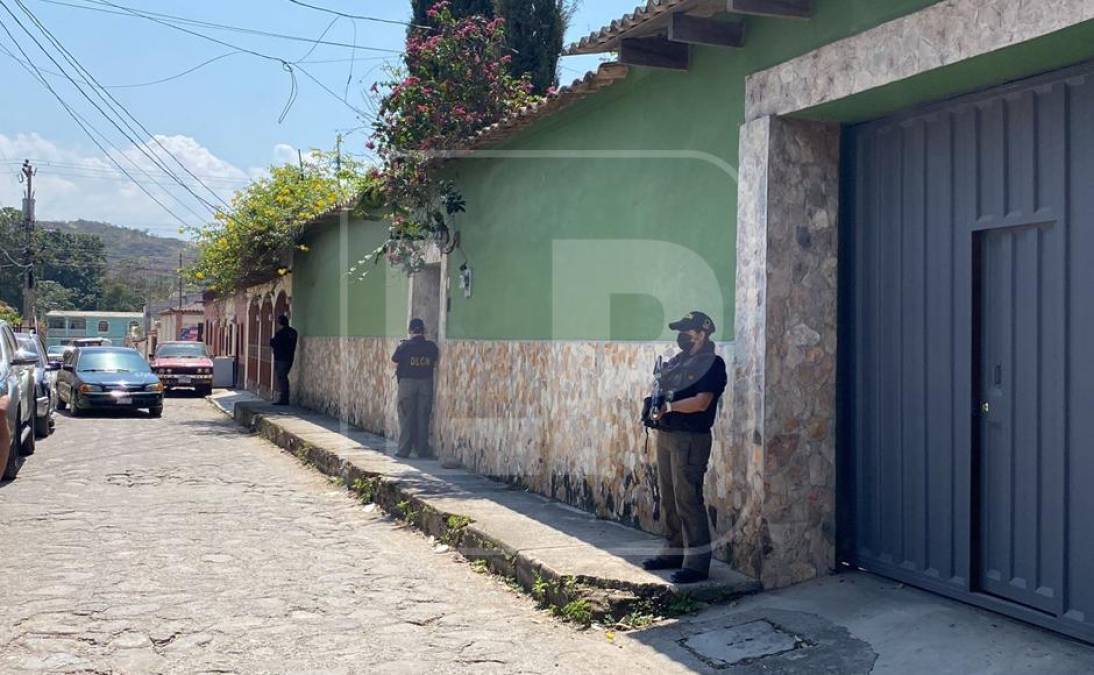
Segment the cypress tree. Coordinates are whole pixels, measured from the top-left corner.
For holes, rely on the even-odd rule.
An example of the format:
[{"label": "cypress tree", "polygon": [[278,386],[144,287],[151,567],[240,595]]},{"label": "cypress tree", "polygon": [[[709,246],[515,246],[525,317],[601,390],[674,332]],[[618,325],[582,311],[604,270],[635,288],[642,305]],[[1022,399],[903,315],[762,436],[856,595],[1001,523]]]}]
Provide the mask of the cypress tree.
[{"label": "cypress tree", "polygon": [[[492,19],[495,15],[493,0],[450,0],[450,10],[454,18],[459,19],[475,15],[480,15]],[[428,10],[439,1],[437,0],[411,0],[412,8],[411,31],[415,30],[415,26],[434,26],[433,22],[428,18]]]},{"label": "cypress tree", "polygon": [[[575,5],[574,0],[450,0],[449,6],[453,16],[458,19],[475,15],[491,18],[500,17],[505,19],[507,42],[512,54],[510,70],[515,77],[530,76],[534,92],[541,95],[558,83],[557,68],[563,45],[564,35]],[[434,25],[427,12],[439,0],[411,0],[412,7],[411,32]]]},{"label": "cypress tree", "polygon": [[563,47],[564,34],[568,25],[573,5],[569,0],[495,0],[496,14],[506,20],[506,33],[508,45],[512,51],[511,71],[514,77],[529,73],[535,93],[542,94],[558,83],[557,66]]}]

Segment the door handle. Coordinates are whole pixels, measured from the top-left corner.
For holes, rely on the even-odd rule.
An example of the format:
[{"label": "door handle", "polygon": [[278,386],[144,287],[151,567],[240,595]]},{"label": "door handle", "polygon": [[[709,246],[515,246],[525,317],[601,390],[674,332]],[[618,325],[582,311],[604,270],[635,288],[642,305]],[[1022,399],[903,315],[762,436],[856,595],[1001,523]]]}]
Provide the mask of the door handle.
[{"label": "door handle", "polygon": [[990,403],[988,402],[984,402],[981,406],[981,411],[985,414],[990,414],[991,408]]}]

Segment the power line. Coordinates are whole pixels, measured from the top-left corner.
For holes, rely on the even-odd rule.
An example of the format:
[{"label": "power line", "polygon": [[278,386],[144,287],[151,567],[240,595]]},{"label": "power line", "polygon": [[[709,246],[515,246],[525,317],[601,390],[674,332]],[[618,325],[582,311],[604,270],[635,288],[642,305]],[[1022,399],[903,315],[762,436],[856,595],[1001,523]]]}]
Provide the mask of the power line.
[{"label": "power line", "polygon": [[[31,39],[46,56],[52,62],[59,68],[64,76],[77,91],[82,96],[128,141],[132,143],[137,150],[148,159],[158,168],[172,175],[174,181],[181,182],[158,157],[153,155],[143,144],[138,142],[132,137],[119,125],[117,120],[101,106],[69,75],[65,69],[42,44],[38,39],[18,18],[5,3],[3,8],[10,14],[17,24]],[[183,186],[193,197],[215,212],[217,209],[188,187]],[[111,107],[109,102],[104,99],[101,93],[95,90],[96,94],[114,114],[120,114]],[[39,25],[40,28],[53,43],[58,44],[54,38]],[[133,133],[137,133],[123,117],[122,121]],[[14,0],[25,12],[27,11],[20,0]],[[29,61],[29,57],[20,45],[20,50]],[[66,60],[73,64],[73,59],[65,55]],[[75,63],[78,73],[80,69],[79,65]],[[90,85],[85,76],[84,81]],[[31,15],[32,20],[37,20]],[[64,51],[62,46],[60,51]],[[33,67],[38,70],[32,63]]]},{"label": "power line", "polygon": [[[155,17],[183,24],[218,30],[229,31],[300,42],[311,43],[316,41],[312,38],[206,21],[146,10],[139,10],[103,0],[86,0],[97,5],[104,5],[121,11],[114,11],[100,7],[94,7],[55,0],[40,0],[43,2],[107,14],[139,16],[146,18]],[[319,44],[351,49],[396,54],[402,54],[400,50],[329,41],[320,41]]]},{"label": "power line", "polygon": [[[31,161],[43,168],[54,169],[43,173],[47,176],[75,177],[80,178],[127,181],[128,180],[115,169],[107,167],[95,167],[83,165],[54,163],[31,159]],[[222,177],[202,175],[203,181],[229,189],[241,187],[250,183],[251,179]],[[8,165],[16,165],[20,162],[10,161],[0,163]],[[152,178],[154,173],[149,172],[147,177]],[[161,174],[160,178],[167,177]]]},{"label": "power line", "polygon": [[336,16],[358,20],[412,27],[432,30],[433,28],[429,26],[421,25],[410,22],[380,18],[373,16],[353,14],[340,11],[329,8],[311,4],[297,0],[287,0],[293,4]]},{"label": "power line", "polygon": [[[27,61],[28,72],[33,69],[32,75],[53,95],[81,129],[89,138],[117,167],[121,172],[127,176],[151,199],[165,211],[184,226],[189,226],[184,220],[157,198],[143,186],[137,183],[129,173],[113,157],[90,131],[82,119],[49,83],[5,24],[0,21],[0,26]],[[6,4],[0,0],[0,5],[18,24],[18,19]]]},{"label": "power line", "polygon": [[[123,105],[111,94],[103,89],[92,73],[83,66],[26,6],[22,0],[14,0],[15,2],[62,55],[76,70],[85,82],[114,114],[119,116],[122,122],[135,136],[139,134],[127,120],[126,116],[169,157],[181,168],[201,185],[226,208],[231,208],[216,192],[207,186],[182,162]],[[16,22],[28,33],[39,47],[61,70],[77,90],[125,136],[129,137],[83,90],[67,73],[62,65],[57,62],[16,18]],[[197,200],[215,212],[219,209],[181,182],[164,163],[160,168],[165,171]],[[155,164],[159,164],[161,160],[152,153],[146,151],[144,144],[134,142],[135,147]]]},{"label": "power line", "polygon": [[[292,63],[286,59],[236,45],[214,37],[157,18],[153,15],[102,0],[94,0],[95,2],[120,9],[131,15],[151,21],[178,31],[186,33],[220,45],[241,51],[257,57],[278,63],[292,75],[297,69],[327,93],[357,114],[363,117],[368,117],[368,115],[345,100],[300,65]],[[398,53],[393,50],[383,50]],[[295,97],[295,90],[291,96]]]},{"label": "power line", "polygon": [[[125,84],[103,85],[103,88],[108,89],[140,88],[160,84],[180,78],[192,73],[206,66],[230,56],[243,53],[237,50],[233,51],[211,58],[175,74],[147,82]],[[4,46],[0,44],[0,50],[17,62],[25,66],[24,62]],[[41,67],[41,71],[57,77],[64,77],[61,73]],[[390,57],[370,57],[366,60],[384,59]],[[311,61],[307,63],[325,63],[334,61]]]},{"label": "power line", "polygon": [[243,53],[237,50],[222,54],[204,61],[192,67],[170,76],[148,82],[117,85],[108,85],[103,87],[109,89],[132,88],[137,88],[151,86],[178,79],[194,72],[206,66],[228,57]]}]

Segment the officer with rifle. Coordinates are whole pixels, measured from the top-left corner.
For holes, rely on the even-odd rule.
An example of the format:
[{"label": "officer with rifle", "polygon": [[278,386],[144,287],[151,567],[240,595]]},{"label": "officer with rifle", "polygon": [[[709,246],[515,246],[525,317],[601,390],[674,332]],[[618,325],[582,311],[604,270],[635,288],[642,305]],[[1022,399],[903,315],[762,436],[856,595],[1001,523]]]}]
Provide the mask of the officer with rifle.
[{"label": "officer with rifle", "polygon": [[682,351],[664,364],[658,360],[653,395],[645,400],[643,422],[655,431],[661,509],[668,540],[659,555],[642,563],[646,570],[674,570],[670,580],[680,584],[695,583],[708,578],[711,559],[711,542],[708,518],[703,495],[703,485],[712,446],[712,428],[720,399],[727,385],[726,367],[723,359],[715,353],[711,336],[715,331],[715,326],[709,315],[696,311],[669,325],[670,329],[678,332],[677,343]]}]

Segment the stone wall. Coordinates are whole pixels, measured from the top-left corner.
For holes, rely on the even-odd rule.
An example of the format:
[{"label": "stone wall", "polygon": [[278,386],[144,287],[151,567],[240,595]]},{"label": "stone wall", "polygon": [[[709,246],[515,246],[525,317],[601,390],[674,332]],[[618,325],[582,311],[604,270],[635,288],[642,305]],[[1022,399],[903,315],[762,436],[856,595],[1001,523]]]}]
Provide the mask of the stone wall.
[{"label": "stone wall", "polygon": [[840,131],[838,125],[764,117],[742,127],[741,150],[742,164],[738,221],[737,336],[734,365],[734,405],[730,427],[731,460],[743,468],[734,472],[741,501],[731,512],[740,524],[734,529],[733,562],[741,571],[758,577],[767,588],[799,582],[830,571],[835,563],[835,449],[838,265],[839,153]]},{"label": "stone wall", "polygon": [[[442,457],[455,458],[474,472],[504,480],[585,510],[656,533],[661,531],[659,500],[653,438],[648,445],[639,419],[642,397],[649,393],[653,361],[670,346],[665,343],[447,340],[442,345],[433,428],[434,447]],[[390,358],[399,340],[382,338],[304,338],[298,351],[295,399],[302,405],[332,415],[373,432],[394,438],[398,429],[395,401],[396,384]],[[705,490],[719,557],[728,560],[735,520],[727,516],[735,499],[732,486],[740,483],[727,454],[732,392],[728,390],[717,419]],[[732,359],[732,345],[719,346],[728,364]]]},{"label": "stone wall", "polygon": [[820,48],[749,77],[746,88],[746,119],[750,120],[769,115],[786,115],[850,96],[1043,36],[1094,18],[1094,0],[944,0],[930,7]]}]

